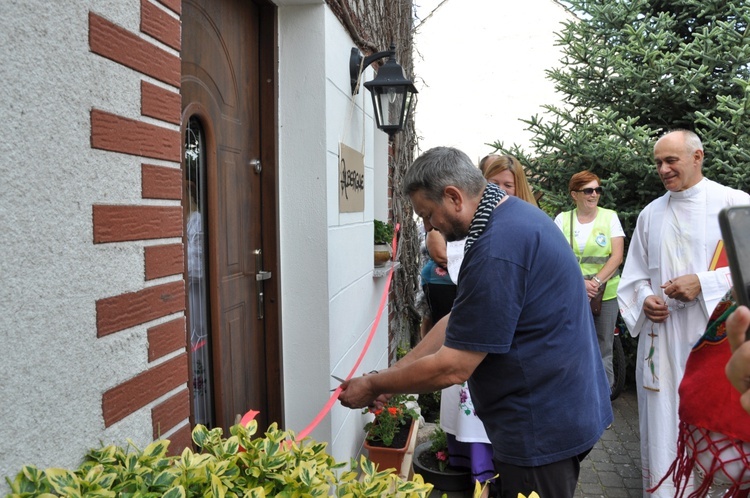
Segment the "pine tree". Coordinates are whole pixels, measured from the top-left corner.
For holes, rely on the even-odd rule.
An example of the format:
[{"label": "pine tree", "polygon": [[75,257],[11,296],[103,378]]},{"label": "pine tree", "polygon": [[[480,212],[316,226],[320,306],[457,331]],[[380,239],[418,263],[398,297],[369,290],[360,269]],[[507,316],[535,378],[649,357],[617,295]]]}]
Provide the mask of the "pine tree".
[{"label": "pine tree", "polygon": [[543,192],[542,206],[552,215],[572,205],[567,187],[571,174],[588,168],[601,177],[606,190],[601,205],[617,210],[627,235],[631,235],[638,214],[647,203],[665,192],[656,173],[652,157],[654,140],[668,129],[683,128],[695,130],[703,140],[705,152],[704,175],[723,184],[748,191],[750,183],[750,3],[746,0],[561,0],[577,18],[564,24],[558,38],[563,54],[560,67],[547,72],[563,97],[562,106],[547,105],[545,114],[525,120],[532,134],[533,153],[498,142],[492,144],[502,152],[516,155],[526,167],[535,190]]}]

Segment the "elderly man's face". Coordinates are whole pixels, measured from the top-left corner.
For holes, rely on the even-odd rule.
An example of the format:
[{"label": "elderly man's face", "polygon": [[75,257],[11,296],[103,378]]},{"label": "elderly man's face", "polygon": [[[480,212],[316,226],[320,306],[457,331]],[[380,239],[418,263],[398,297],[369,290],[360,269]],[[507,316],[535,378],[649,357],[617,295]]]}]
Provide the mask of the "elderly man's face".
[{"label": "elderly man's face", "polygon": [[654,158],[658,173],[666,189],[673,192],[683,191],[697,184],[703,178],[701,168],[703,156],[703,152],[699,150],[690,151],[686,144],[683,134],[679,132],[673,132],[659,139],[654,148]]},{"label": "elderly man's face", "polygon": [[423,219],[425,231],[429,231],[434,228],[440,232],[448,242],[465,238],[468,234],[468,227],[459,217],[454,205],[454,200],[447,196],[443,197],[442,202],[438,203],[426,197],[423,190],[414,193],[410,196],[415,213]]}]

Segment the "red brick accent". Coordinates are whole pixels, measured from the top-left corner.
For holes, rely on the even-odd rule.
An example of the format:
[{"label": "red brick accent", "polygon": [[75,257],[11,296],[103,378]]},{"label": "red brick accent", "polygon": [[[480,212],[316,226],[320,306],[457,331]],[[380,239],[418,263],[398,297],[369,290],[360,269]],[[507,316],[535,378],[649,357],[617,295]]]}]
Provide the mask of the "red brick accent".
[{"label": "red brick accent", "polygon": [[151,280],[157,278],[184,273],[184,250],[182,244],[167,244],[169,245],[148,246],[144,248],[145,272],[145,280]]},{"label": "red brick accent", "polygon": [[165,167],[146,164],[142,164],[142,198],[181,200],[183,191],[182,186],[182,170],[178,168]]},{"label": "red brick accent", "polygon": [[92,148],[100,149],[134,155],[179,162],[181,143],[179,132],[151,124],[122,117],[99,110],[93,109],[91,113],[91,142]]},{"label": "red brick accent", "polygon": [[151,117],[179,125],[181,121],[181,95],[145,81],[141,81],[141,111],[142,115]]},{"label": "red brick accent", "polygon": [[149,328],[147,332],[148,342],[149,346],[148,351],[148,358],[149,362],[173,352],[186,347],[187,342],[186,329],[186,321],[185,316],[177,319]]},{"label": "red brick accent", "polygon": [[181,49],[181,25],[180,20],[173,17],[147,0],[141,0],[141,23],[140,28],[141,32],[152,36],[163,43],[178,51]]},{"label": "red brick accent", "polygon": [[89,16],[89,43],[91,51],[97,54],[110,59],[134,70],[153,77],[158,80],[176,87],[180,87],[181,69],[180,58],[160,48],[117,25],[90,11]]},{"label": "red brick accent", "polygon": [[157,1],[171,10],[178,14],[181,14],[181,0],[159,0]]},{"label": "red brick accent", "polygon": [[169,437],[170,443],[167,451],[167,455],[174,456],[179,456],[185,448],[193,448],[192,434],[192,430],[189,424],[179,429]]},{"label": "red brick accent", "polygon": [[96,304],[97,324],[97,336],[100,337],[174,313],[185,310],[185,282],[181,280],[143,289],[139,291],[97,300]]},{"label": "red brick accent", "polygon": [[[180,56],[89,11],[89,45],[91,52],[179,89],[181,74]],[[180,162],[181,140],[179,131],[93,109],[91,113],[91,148],[176,162]],[[101,243],[182,236],[183,225],[181,206],[118,206],[94,205],[93,210],[94,243]],[[185,282],[180,280],[96,301],[97,336],[102,337],[185,309]],[[188,355],[184,353],[143,372],[104,393],[102,397],[102,413],[107,428],[169,392],[189,383]],[[178,51],[181,47],[181,21],[147,0],[141,0],[141,32]],[[179,125],[181,118],[181,98],[179,93],[141,81],[141,115]],[[142,169],[142,194],[145,198],[182,199],[182,176],[180,168],[168,168],[143,164]],[[148,329],[149,361],[187,347],[185,316]],[[144,248],[146,280],[184,272],[183,245],[179,243]],[[156,426],[167,432],[190,417],[189,389],[184,390],[153,408],[154,438],[158,437]],[[190,425],[186,424],[171,435],[170,454],[178,454],[186,447],[192,446]],[[179,15],[181,11],[181,0],[158,0]]]},{"label": "red brick accent", "polygon": [[157,439],[184,420],[189,418],[190,414],[190,404],[189,391],[185,389],[151,409],[152,416],[153,438]]},{"label": "red brick accent", "polygon": [[173,237],[181,237],[183,232],[182,210],[180,206],[103,205],[102,205],[93,205],[93,227],[94,243],[103,243],[150,239]]},{"label": "red brick accent", "polygon": [[188,372],[187,355],[183,354],[143,372],[121,384],[105,392],[102,398],[102,405],[105,427],[109,427],[168,392],[188,382]]}]

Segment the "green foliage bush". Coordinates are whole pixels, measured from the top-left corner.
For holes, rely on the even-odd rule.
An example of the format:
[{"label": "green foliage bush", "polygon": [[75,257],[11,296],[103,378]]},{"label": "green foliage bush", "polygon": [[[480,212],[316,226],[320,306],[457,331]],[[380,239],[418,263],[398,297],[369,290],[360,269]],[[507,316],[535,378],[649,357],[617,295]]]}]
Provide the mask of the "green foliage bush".
[{"label": "green foliage bush", "polygon": [[89,451],[80,467],[73,471],[57,468],[41,470],[33,466],[25,466],[12,481],[6,478],[11,488],[10,498],[41,497],[139,498],[236,497],[252,498],[275,497],[378,497],[382,496],[427,497],[432,489],[432,484],[425,484],[420,475],[407,482],[388,470],[378,471],[373,463],[362,456],[359,464],[351,463],[352,469],[347,471],[326,452],[326,445],[307,438],[293,442],[293,433],[279,430],[274,423],[263,437],[251,438],[257,429],[257,421],[252,421],[246,426],[239,424],[232,427],[230,438],[224,438],[220,428],[210,430],[198,424],[191,434],[199,452],[186,448],[180,456],[167,456],[168,440],[155,441],[141,451],[131,443],[125,448],[112,445]]}]

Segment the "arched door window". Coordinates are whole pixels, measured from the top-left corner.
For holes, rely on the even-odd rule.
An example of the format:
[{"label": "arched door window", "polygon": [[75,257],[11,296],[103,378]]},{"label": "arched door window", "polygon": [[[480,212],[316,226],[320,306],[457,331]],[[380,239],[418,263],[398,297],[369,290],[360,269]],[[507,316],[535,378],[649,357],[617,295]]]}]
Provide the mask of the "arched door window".
[{"label": "arched door window", "polygon": [[193,410],[194,422],[209,427],[214,427],[210,321],[209,310],[207,251],[207,240],[205,236],[207,232],[206,165],[205,136],[200,121],[192,116],[186,129],[184,167],[188,197],[185,218],[187,241],[188,313],[188,328],[190,336]]}]

